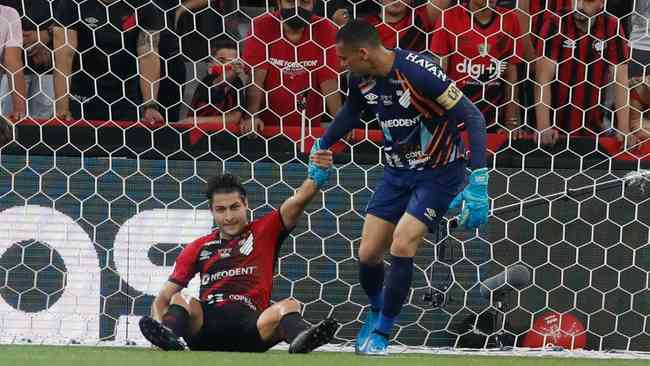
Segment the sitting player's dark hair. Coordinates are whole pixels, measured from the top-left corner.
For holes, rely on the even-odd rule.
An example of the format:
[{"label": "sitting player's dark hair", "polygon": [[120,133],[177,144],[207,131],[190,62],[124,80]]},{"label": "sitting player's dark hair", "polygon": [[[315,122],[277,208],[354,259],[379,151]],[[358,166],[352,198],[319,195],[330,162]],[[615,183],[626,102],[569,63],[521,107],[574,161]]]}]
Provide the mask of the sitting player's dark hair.
[{"label": "sitting player's dark hair", "polygon": [[239,194],[243,201],[246,197],[246,192],[243,186],[237,177],[231,173],[225,172],[226,173],[219,174],[209,179],[207,185],[206,195],[208,200],[211,205],[212,203],[212,199],[214,194],[221,193],[231,193],[235,192]]},{"label": "sitting player's dark hair", "polygon": [[382,45],[380,37],[375,27],[366,21],[357,19],[353,19],[346,24],[337,32],[336,39],[336,43],[342,43],[345,47],[362,48],[376,48]]}]

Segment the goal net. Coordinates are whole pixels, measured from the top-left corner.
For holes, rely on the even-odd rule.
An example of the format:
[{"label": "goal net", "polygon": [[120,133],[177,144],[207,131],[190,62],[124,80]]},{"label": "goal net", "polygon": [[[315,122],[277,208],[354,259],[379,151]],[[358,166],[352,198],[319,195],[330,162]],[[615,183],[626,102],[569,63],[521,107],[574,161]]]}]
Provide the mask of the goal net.
[{"label": "goal net", "polygon": [[[61,0],[48,3],[50,15],[35,20],[25,1],[17,13],[24,31],[35,30],[40,40],[20,47],[27,61],[20,70],[25,78],[26,118],[12,121],[10,140],[0,142],[0,343],[95,344],[147,344],[137,328],[138,318],[149,313],[152,301],[171,271],[175,259],[184,245],[208,232],[213,225],[204,195],[205,181],[217,172],[228,170],[241,178],[248,192],[251,218],[259,217],[288,198],[307,176],[306,153],[332,116],[333,94],[345,93],[345,78],[336,79],[337,91],[323,92],[309,63],[275,62],[271,54],[261,61],[279,69],[279,79],[260,94],[265,126],[255,137],[241,135],[236,113],[243,114],[252,97],[249,65],[243,65],[241,83],[229,81],[226,100],[217,98],[215,78],[234,67],[214,66],[232,56],[214,53],[226,37],[236,42],[242,55],[252,20],[276,5],[255,1],[219,1],[194,9],[158,1],[133,6],[121,1]],[[608,91],[598,89],[609,126],[592,135],[562,133],[553,148],[536,143],[534,125],[509,127],[501,117],[509,103],[498,104],[489,132],[490,199],[494,210],[488,224],[475,233],[443,223],[438,232],[429,234],[416,255],[413,285],[394,332],[393,344],[411,347],[491,348],[500,346],[537,347],[558,342],[568,334],[574,345],[594,350],[650,351],[650,208],[650,178],[624,179],[627,174],[650,169],[650,146],[646,144],[629,151],[622,150],[613,129],[615,82]],[[308,207],[297,227],[282,246],[274,280],[273,300],[293,297],[303,304],[303,316],[312,323],[332,314],[342,323],[333,343],[350,346],[365,316],[367,300],[358,282],[358,250],[366,205],[382,173],[381,131],[372,116],[366,116],[365,126],[336,147],[336,170],[325,190]],[[522,60],[516,66],[518,95],[510,96],[523,122],[535,119],[533,60]],[[390,3],[330,1],[316,2],[314,12],[338,19],[337,10],[348,9],[351,17],[377,12],[376,20],[386,16]],[[530,272],[530,282],[481,290],[487,279],[517,265]],[[15,108],[17,73],[5,67],[2,112],[7,119]],[[288,95],[286,116],[272,110],[273,93],[281,89]],[[162,121],[144,107],[146,88],[159,89],[155,105]],[[52,118],[53,107],[64,98],[70,103],[70,119]],[[53,89],[57,71],[67,75],[66,97],[56,97]],[[96,75],[97,67],[78,61],[89,53],[110,67],[107,73]],[[146,84],[153,65],[160,65],[160,85]],[[275,124],[271,121],[296,113],[298,123]],[[291,81],[308,74],[305,91]],[[34,62],[35,52],[44,52],[52,61]],[[429,36],[416,15],[410,25]],[[421,14],[425,3],[404,1]],[[195,295],[199,285],[196,278],[185,291]],[[113,18],[111,7],[122,7],[123,18]],[[633,19],[647,22],[640,5]],[[318,116],[311,114],[310,103],[317,103]],[[140,13],[152,5],[159,13]],[[116,49],[113,34],[123,35]],[[62,20],[60,7],[72,12]],[[83,95],[91,84],[94,95]],[[556,312],[561,318],[543,318]],[[621,28],[628,18],[618,18]],[[643,112],[637,103],[631,109]],[[510,139],[521,131],[521,139]]]}]

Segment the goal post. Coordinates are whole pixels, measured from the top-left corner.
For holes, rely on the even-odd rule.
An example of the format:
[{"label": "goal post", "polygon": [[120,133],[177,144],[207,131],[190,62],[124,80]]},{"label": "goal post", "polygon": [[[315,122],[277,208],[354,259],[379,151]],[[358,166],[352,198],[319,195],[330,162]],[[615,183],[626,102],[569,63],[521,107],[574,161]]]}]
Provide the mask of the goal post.
[{"label": "goal post", "polygon": [[[2,169],[0,262],[3,342],[80,342],[143,341],[132,319],[148,314],[156,290],[163,284],[182,246],[210,229],[211,222],[203,192],[207,177],[226,168],[241,177],[248,191],[252,217],[257,217],[278,205],[297,188],[306,175],[305,161],[293,140],[283,136],[251,142],[221,130],[208,137],[220,144],[199,144],[180,151],[190,137],[174,128],[163,128],[156,133],[177,135],[178,145],[142,145],[143,139],[136,139],[132,149],[154,149],[161,158],[129,155],[130,145],[108,131],[95,142],[110,149],[92,156],[53,153],[68,146],[50,137],[75,132],[65,127],[17,126],[17,140],[2,148]],[[543,204],[494,215],[478,235],[459,229],[429,237],[417,255],[413,288],[398,323],[395,343],[411,347],[477,347],[476,329],[489,334],[504,331],[519,341],[529,331],[535,316],[550,311],[575,315],[587,328],[588,349],[648,350],[644,324],[649,309],[647,283],[650,249],[647,242],[650,201],[638,188],[622,186],[617,189],[596,190],[580,198],[559,197]],[[314,322],[326,315],[334,315],[343,323],[334,343],[349,345],[359,328],[366,299],[357,281],[357,252],[365,206],[383,168],[377,164],[378,145],[365,140],[337,155],[336,173],[322,194],[309,206],[303,218],[282,247],[274,281],[273,300],[292,296],[304,304],[305,319]],[[556,170],[522,161],[518,152],[500,150],[491,173],[490,195],[495,207],[624,175],[634,166],[605,159],[580,161],[555,157]],[[505,322],[492,326],[493,304],[480,294],[480,282],[514,264],[523,264],[533,273],[531,285],[506,294]],[[447,295],[443,307],[433,307],[423,299],[430,285]],[[43,135],[48,144],[34,145],[26,155],[24,143]],[[45,145],[55,151],[43,151]]]},{"label": "goal post", "polygon": [[[8,118],[21,103],[6,77],[25,78],[26,117],[11,122],[10,135],[0,125],[0,344],[145,344],[136,320],[150,313],[151,303],[170,272],[183,246],[214,228],[204,191],[208,177],[227,170],[239,176],[247,189],[252,220],[278,207],[307,177],[307,153],[331,119],[346,93],[347,78],[336,70],[335,46],[305,42],[282,57],[270,50],[282,40],[261,43],[257,65],[245,64],[258,55],[244,55],[252,19],[272,9],[274,1],[216,1],[199,10],[158,0],[113,1],[103,0],[58,0],[69,7],[39,23],[41,35],[56,38],[56,42],[13,42],[28,62],[20,71],[0,72],[1,115]],[[555,122],[554,128],[571,121],[575,131],[563,131],[553,148],[537,142],[536,107],[549,101],[536,102],[534,60],[528,55],[511,54],[519,62],[491,58],[489,42],[453,41],[479,54],[451,64],[454,70],[478,85],[504,83],[504,98],[493,98],[483,90],[473,96],[488,120],[489,193],[492,212],[489,223],[474,233],[454,226],[451,211],[438,230],[427,236],[416,257],[412,287],[392,338],[393,344],[422,350],[546,346],[565,334],[588,350],[650,351],[650,183],[645,175],[631,184],[623,177],[650,169],[650,141],[625,151],[616,136],[623,128],[614,115],[629,108],[641,116],[634,137],[650,131],[648,107],[640,96],[614,97],[625,77],[609,81],[596,71],[627,53],[620,21],[616,21],[618,52],[603,50],[609,45],[601,39],[585,47],[578,39],[554,42],[557,47],[593,53],[599,68],[555,75],[550,104],[561,96],[595,102],[587,110],[567,103],[548,112],[579,119]],[[274,280],[273,301],[291,297],[301,302],[304,319],[313,323],[330,314],[342,323],[332,343],[339,349],[352,345],[367,310],[367,299],[358,281],[358,252],[366,206],[383,173],[382,128],[367,112],[362,127],[334,147],[335,172],[280,249]],[[265,129],[243,137],[240,121],[247,118],[255,78],[277,72],[262,92],[259,116]],[[429,18],[418,18],[401,36],[431,51]],[[373,9],[385,15],[386,0],[350,1],[351,16],[360,17]],[[410,105],[410,94],[399,89],[394,95],[366,94],[371,103]],[[515,269],[531,274],[527,283],[496,285],[500,274]],[[73,65],[65,81],[70,88],[65,96],[54,96],[53,71],[65,73]],[[433,16],[428,1],[405,1],[411,16]],[[318,0],[314,13],[331,16],[340,1]],[[534,23],[520,35],[506,34],[492,51],[510,42],[516,45],[535,28]],[[647,30],[646,5],[634,14],[633,28]],[[603,108],[601,132],[589,130],[587,118]],[[592,78],[570,86],[557,78],[584,75]],[[68,98],[71,105],[57,119],[53,108]],[[431,60],[418,57],[421,66],[441,71]],[[44,63],[51,58],[51,67],[34,67],[34,54]],[[396,119],[395,126],[415,125],[415,120]],[[195,279],[185,292],[195,294],[199,285]],[[61,44],[61,33],[48,28],[69,28]],[[313,60],[301,53],[301,48],[311,47]],[[522,1],[499,1],[500,5],[515,6]],[[23,25],[30,14],[19,13]],[[533,21],[546,15],[540,9]]]}]

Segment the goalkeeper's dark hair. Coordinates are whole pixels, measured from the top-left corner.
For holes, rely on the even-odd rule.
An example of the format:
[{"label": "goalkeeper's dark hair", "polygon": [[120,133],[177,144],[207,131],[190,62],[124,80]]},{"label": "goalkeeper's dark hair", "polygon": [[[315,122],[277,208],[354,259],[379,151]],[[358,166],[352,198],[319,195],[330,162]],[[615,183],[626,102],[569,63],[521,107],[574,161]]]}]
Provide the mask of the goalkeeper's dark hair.
[{"label": "goalkeeper's dark hair", "polygon": [[223,172],[225,173],[215,175],[209,179],[207,185],[206,196],[211,206],[212,205],[213,194],[224,193],[238,193],[243,201],[247,195],[245,189],[238,178],[234,175],[228,172]]},{"label": "goalkeeper's dark hair", "polygon": [[336,38],[336,43],[342,43],[344,47],[363,48],[377,48],[382,45],[379,33],[373,25],[364,20],[354,19],[345,24],[337,33]]}]

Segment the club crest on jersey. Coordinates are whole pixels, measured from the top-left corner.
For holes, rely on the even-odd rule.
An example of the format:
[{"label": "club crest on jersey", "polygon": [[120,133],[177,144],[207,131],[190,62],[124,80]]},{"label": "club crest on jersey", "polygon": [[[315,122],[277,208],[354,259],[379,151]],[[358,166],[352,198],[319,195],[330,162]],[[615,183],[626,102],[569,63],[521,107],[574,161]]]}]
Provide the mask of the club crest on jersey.
[{"label": "club crest on jersey", "polygon": [[601,53],[602,53],[605,48],[605,42],[600,40],[595,40],[593,44],[593,47],[596,52]]},{"label": "club crest on jersey", "polygon": [[407,108],[410,106],[411,100],[410,90],[407,89],[400,97],[399,99],[399,103],[402,107]]},{"label": "club crest on jersey", "polygon": [[253,242],[254,244],[253,234],[251,233],[245,240],[241,240],[239,243],[239,250],[242,255],[247,256],[251,254],[253,250]]},{"label": "club crest on jersey", "polygon": [[379,98],[376,94],[372,93],[367,93],[369,94],[365,94],[364,96],[366,100],[367,104],[377,104],[377,99]]}]

